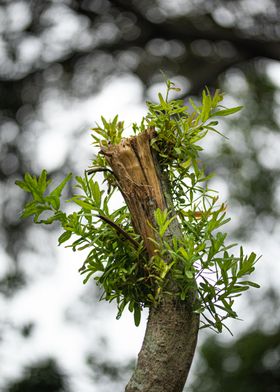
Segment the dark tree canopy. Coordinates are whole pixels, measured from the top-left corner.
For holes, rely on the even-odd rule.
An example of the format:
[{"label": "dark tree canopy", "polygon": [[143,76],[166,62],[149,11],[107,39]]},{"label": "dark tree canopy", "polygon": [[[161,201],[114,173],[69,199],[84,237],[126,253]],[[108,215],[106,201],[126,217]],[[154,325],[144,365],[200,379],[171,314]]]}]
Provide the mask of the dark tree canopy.
[{"label": "dark tree canopy", "polygon": [[69,391],[66,380],[65,375],[58,366],[56,362],[52,359],[45,359],[37,363],[28,366],[24,369],[24,373],[22,377],[16,380],[9,383],[4,391],[6,392],[68,392]]},{"label": "dark tree canopy", "polygon": [[280,379],[279,374],[279,358],[280,354],[279,339],[279,330],[273,333],[266,333],[260,330],[252,330],[235,341],[225,344],[220,342],[213,336],[206,341],[201,348],[202,360],[200,369],[195,382],[191,388],[191,392],[210,392],[214,391],[221,392],[223,391],[232,392],[237,390],[241,392],[263,392],[261,391],[275,392],[279,390]]}]

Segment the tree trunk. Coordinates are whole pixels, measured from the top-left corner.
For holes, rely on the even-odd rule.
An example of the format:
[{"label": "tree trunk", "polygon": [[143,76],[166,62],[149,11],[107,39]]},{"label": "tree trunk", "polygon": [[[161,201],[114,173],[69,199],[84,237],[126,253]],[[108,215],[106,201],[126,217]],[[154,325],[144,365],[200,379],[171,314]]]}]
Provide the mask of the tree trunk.
[{"label": "tree trunk", "polygon": [[[171,280],[168,289],[174,292],[174,296],[164,293],[159,304],[150,308],[146,331],[142,347],[139,354],[136,368],[125,390],[127,392],[182,392],[192,361],[196,345],[199,322],[199,316],[193,312],[194,292],[186,301],[180,301],[175,296],[177,288]],[[135,137],[124,139],[117,145],[112,145],[102,150],[115,175],[120,189],[131,213],[133,225],[137,233],[141,235],[149,257],[153,256],[155,249],[155,244],[148,238],[155,238],[155,233],[151,226],[154,225],[154,211],[158,208],[163,210],[167,208],[172,210],[172,202],[168,183],[158,163],[157,157],[150,147],[150,142],[153,135],[153,130],[148,130]],[[170,241],[175,236],[179,239],[182,235],[180,225],[175,217],[165,234],[165,240]]]}]

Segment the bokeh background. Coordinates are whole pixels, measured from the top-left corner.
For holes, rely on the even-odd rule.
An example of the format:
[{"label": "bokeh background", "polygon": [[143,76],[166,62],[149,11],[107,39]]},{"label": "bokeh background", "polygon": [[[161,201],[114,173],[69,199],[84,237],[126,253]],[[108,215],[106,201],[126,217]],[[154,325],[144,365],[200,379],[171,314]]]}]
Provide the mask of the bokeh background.
[{"label": "bokeh background", "polygon": [[82,254],[72,254],[69,249],[57,248],[58,227],[43,228],[18,218],[26,197],[13,183],[27,171],[37,174],[45,167],[57,183],[70,171],[80,176],[95,154],[91,146],[90,129],[101,115],[111,118],[118,113],[128,126],[145,115],[145,100],[156,100],[157,92],[164,89],[162,71],[182,88],[181,97],[197,99],[206,84],[211,90],[219,88],[225,92],[227,106],[244,105],[243,111],[219,123],[229,142],[216,135],[209,135],[205,143],[204,161],[216,174],[211,184],[228,204],[232,221],[228,226],[231,239],[244,243],[245,249],[263,255],[253,278],[263,286],[246,294],[236,304],[241,320],[229,323],[234,335],[217,336],[211,331],[202,331],[188,388],[192,392],[275,392],[280,390],[280,270],[279,266],[280,161],[280,7],[278,0],[144,0],[140,1],[108,0],[42,0],[0,1],[0,312],[0,390],[6,392],[64,392],[122,391],[129,377],[144,334],[145,319],[139,328],[134,327],[131,315],[127,313],[117,322],[115,305],[97,302],[100,295],[91,281],[85,287],[78,272],[82,259]]}]

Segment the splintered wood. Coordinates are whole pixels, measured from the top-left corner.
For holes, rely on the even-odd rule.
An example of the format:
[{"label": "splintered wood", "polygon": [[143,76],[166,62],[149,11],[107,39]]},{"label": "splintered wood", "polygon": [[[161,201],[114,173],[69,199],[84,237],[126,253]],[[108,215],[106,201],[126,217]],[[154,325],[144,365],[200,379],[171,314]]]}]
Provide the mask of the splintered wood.
[{"label": "splintered wood", "polygon": [[152,136],[152,130],[148,130],[135,137],[123,139],[119,145],[111,145],[107,148],[102,148],[102,151],[111,167],[118,182],[119,187],[131,213],[133,226],[136,232],[140,234],[143,240],[149,256],[153,255],[155,247],[154,243],[148,239],[151,238],[155,239],[155,233],[152,227],[154,224],[154,212],[157,208],[166,209],[166,204],[160,179],[159,169],[153,158],[153,154],[151,150],[150,143]]}]

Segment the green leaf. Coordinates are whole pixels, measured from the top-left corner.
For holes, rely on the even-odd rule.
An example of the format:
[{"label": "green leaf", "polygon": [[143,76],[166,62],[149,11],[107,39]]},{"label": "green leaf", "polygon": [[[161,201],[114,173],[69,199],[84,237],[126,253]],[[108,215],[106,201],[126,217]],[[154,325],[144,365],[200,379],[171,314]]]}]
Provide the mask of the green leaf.
[{"label": "green leaf", "polygon": [[235,113],[239,111],[243,108],[243,106],[239,106],[237,107],[226,109],[220,110],[215,112],[211,114],[211,117],[222,116],[227,116]]},{"label": "green leaf", "polygon": [[211,107],[211,97],[208,89],[205,89],[202,94],[202,106],[201,117],[201,121],[204,122],[209,118]]},{"label": "green leaf", "polygon": [[50,217],[46,219],[41,219],[38,223],[48,224],[52,224],[53,222],[58,221],[60,222],[62,226],[66,223],[67,217],[66,219],[66,214],[60,211],[57,211],[55,214]]},{"label": "green leaf", "polygon": [[44,202],[43,195],[40,189],[35,175],[33,178],[29,173],[25,173],[24,178],[24,182],[26,185],[30,190],[34,199],[35,200],[39,202]]},{"label": "green leaf", "polygon": [[66,232],[62,233],[58,239],[59,245],[63,244],[62,243],[67,241],[71,237],[72,233],[71,231],[64,231]]},{"label": "green leaf", "polygon": [[60,198],[61,196],[61,194],[67,182],[71,179],[72,175],[72,173],[69,173],[57,187],[51,192],[49,196],[57,198]]},{"label": "green leaf", "polygon": [[237,263],[237,261],[234,261],[231,266],[231,270],[233,278],[234,277],[236,277],[237,273],[237,266],[238,268]]},{"label": "green leaf", "polygon": [[85,210],[93,210],[95,209],[95,205],[94,207],[93,205],[88,203],[88,202],[83,201],[76,197],[74,197],[70,200],[74,201],[74,202]]},{"label": "green leaf", "polygon": [[255,288],[259,288],[262,287],[258,284],[254,282],[250,281],[242,281],[238,283],[242,285],[247,285]]},{"label": "green leaf", "polygon": [[130,312],[133,312],[134,310],[134,305],[135,307],[134,301],[130,301],[128,308]]},{"label": "green leaf", "polygon": [[135,326],[139,327],[138,326],[140,325],[141,317],[141,309],[139,305],[137,304],[135,304],[134,307],[134,320]]},{"label": "green leaf", "polygon": [[230,294],[233,293],[237,293],[245,291],[249,289],[249,287],[247,286],[243,286],[237,285],[233,287],[232,287],[229,292]]},{"label": "green leaf", "polygon": [[15,184],[18,186],[22,189],[27,192],[31,192],[31,189],[29,184],[24,181],[17,180],[16,179]]},{"label": "green leaf", "polygon": [[190,259],[189,258],[189,256],[186,250],[182,247],[181,248],[180,246],[179,251],[186,260]]},{"label": "green leaf", "polygon": [[255,253],[253,252],[252,252],[249,257],[248,260],[248,264],[252,266],[254,265],[256,258],[257,257]]},{"label": "green leaf", "polygon": [[171,219],[166,221],[160,228],[159,233],[160,237],[163,237],[166,231],[167,230],[171,223],[174,219],[174,217]]},{"label": "green leaf", "polygon": [[104,191],[100,191],[100,189],[98,183],[91,180],[90,182],[90,186],[92,193],[93,198],[95,203],[98,208],[100,208],[101,204],[101,197]]},{"label": "green leaf", "polygon": [[37,215],[37,217],[34,217],[34,221],[36,222],[38,218],[39,214],[40,214],[44,211],[49,209],[47,206],[40,204],[37,203],[37,201],[32,201],[26,205],[21,215],[21,218],[26,218],[30,216],[38,214]]},{"label": "green leaf", "polygon": [[212,107],[215,108],[218,104],[219,102],[223,100],[223,93],[220,92],[219,89],[217,89],[214,94],[213,98],[212,99]]},{"label": "green leaf", "polygon": [[189,99],[189,103],[190,101],[191,105],[195,111],[199,114],[200,114],[200,109],[194,102],[190,97]]},{"label": "green leaf", "polygon": [[45,197],[45,201],[51,205],[55,210],[59,210],[60,206],[60,201],[58,196],[50,195],[49,195]]},{"label": "green leaf", "polygon": [[52,180],[47,181],[47,171],[44,169],[41,173],[38,179],[38,188],[43,195],[47,187],[51,181]]},{"label": "green leaf", "polygon": [[87,276],[86,277],[83,281],[83,284],[86,284],[90,278],[95,272],[94,270],[88,270],[84,271],[84,273],[88,272]]},{"label": "green leaf", "polygon": [[169,107],[168,106],[168,105],[163,98],[162,94],[160,92],[158,95],[159,99],[162,109],[163,110]]},{"label": "green leaf", "polygon": [[120,319],[121,316],[126,305],[126,304],[125,300],[122,300],[118,306],[118,313],[116,318],[118,319],[116,320]]},{"label": "green leaf", "polygon": [[193,272],[189,271],[190,270],[185,270],[185,274],[188,279],[193,279]]}]

